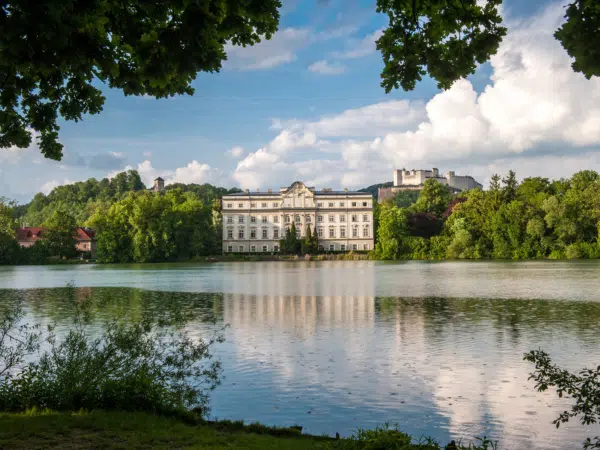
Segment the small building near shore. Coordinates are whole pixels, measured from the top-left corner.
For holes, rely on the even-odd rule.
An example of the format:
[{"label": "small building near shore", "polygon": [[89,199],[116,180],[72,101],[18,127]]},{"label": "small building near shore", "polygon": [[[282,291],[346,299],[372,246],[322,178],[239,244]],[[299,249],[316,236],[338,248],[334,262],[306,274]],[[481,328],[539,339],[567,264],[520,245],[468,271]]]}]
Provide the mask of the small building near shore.
[{"label": "small building near shore", "polygon": [[[90,252],[91,258],[95,258],[96,254],[96,246],[95,231],[89,228],[83,227],[77,227],[74,234],[75,248],[81,253]],[[46,231],[44,227],[22,227],[17,230],[17,242],[22,247],[32,247],[37,241],[46,239]]]}]

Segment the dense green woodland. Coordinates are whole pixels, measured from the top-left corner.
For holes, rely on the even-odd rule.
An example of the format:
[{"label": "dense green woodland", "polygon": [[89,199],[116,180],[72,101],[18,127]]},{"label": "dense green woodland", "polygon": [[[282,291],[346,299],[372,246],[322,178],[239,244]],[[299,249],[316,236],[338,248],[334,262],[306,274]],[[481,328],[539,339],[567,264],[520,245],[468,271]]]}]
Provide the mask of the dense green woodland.
[{"label": "dense green woodland", "polygon": [[[421,191],[399,192],[393,199],[375,207],[376,250],[370,256],[375,259],[567,259],[600,257],[600,176],[594,171],[586,170],[574,174],[572,178],[553,181],[539,177],[527,178],[519,184],[513,171],[503,178],[495,174],[487,190],[476,189],[456,195],[450,193],[445,186],[433,180],[428,180]],[[69,231],[76,225],[89,226],[97,231],[97,258],[99,262],[123,263],[132,262],[174,261],[221,253],[221,222],[220,199],[226,193],[239,192],[209,185],[181,184],[170,185],[159,194],[147,190],[136,171],[128,171],[100,181],[94,179],[55,188],[48,196],[38,193],[28,205],[17,205],[0,198],[0,264],[43,263],[50,256],[73,257],[73,240]],[[15,239],[15,227],[24,223],[30,226],[47,226],[49,239],[37,243],[29,249],[19,249]],[[293,230],[280,241],[283,253],[316,253],[318,246],[317,237],[297,241]]]},{"label": "dense green woodland", "polygon": [[[48,195],[39,192],[28,205],[15,205],[7,200],[0,199],[0,263],[42,264],[50,256],[74,256],[72,250],[74,243],[71,232],[77,224],[89,226],[98,232],[97,251],[98,262],[142,262],[180,260],[202,255],[221,253],[220,198],[227,193],[239,192],[239,189],[227,189],[205,184],[175,184],[167,186],[164,192],[158,194],[147,190],[136,171],[131,170],[100,181],[94,179],[57,187]],[[23,225],[32,226],[49,226],[48,242],[42,241],[27,249],[20,249],[15,240],[14,227]]]},{"label": "dense green woodland", "polygon": [[[526,178],[519,184],[512,170],[504,179],[494,174],[488,190],[474,189],[453,197],[445,187],[433,180],[428,180],[415,203],[408,207],[400,207],[393,201],[382,204],[378,212],[378,240],[375,255],[378,259],[553,259],[600,258],[600,176],[595,171],[585,170],[574,174],[572,178],[553,181],[541,177]],[[405,198],[401,197],[398,202],[404,202]]]}]

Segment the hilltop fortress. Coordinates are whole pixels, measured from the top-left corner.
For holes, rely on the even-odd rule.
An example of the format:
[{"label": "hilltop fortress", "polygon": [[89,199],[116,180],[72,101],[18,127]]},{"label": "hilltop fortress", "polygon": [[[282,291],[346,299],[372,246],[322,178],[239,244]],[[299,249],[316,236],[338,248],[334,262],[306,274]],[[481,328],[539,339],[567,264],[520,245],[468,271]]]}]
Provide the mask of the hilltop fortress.
[{"label": "hilltop fortress", "polygon": [[393,187],[385,188],[379,188],[378,193],[378,200],[381,204],[386,198],[392,198],[397,192],[411,190],[421,190],[424,184],[427,179],[433,179],[442,184],[447,185],[454,193],[476,188],[484,187],[469,175],[462,176],[456,175],[454,171],[447,171],[441,175],[437,167],[430,170],[394,170],[393,179]]}]

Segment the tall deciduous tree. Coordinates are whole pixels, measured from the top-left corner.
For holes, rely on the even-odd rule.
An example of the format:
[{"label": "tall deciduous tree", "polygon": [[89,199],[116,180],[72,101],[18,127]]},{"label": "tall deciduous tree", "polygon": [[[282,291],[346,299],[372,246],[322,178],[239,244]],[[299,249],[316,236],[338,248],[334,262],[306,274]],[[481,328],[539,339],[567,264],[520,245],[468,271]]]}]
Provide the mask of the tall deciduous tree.
[{"label": "tall deciduous tree", "polygon": [[[488,0],[482,3],[477,0],[377,0],[377,11],[388,15],[389,25],[377,42],[377,49],[381,51],[385,65],[381,75],[382,85],[387,92],[400,87],[405,90],[413,90],[418,82],[427,74],[438,82],[438,88],[449,89],[456,80],[474,73],[478,65],[485,62],[498,51],[499,46],[507,31],[502,22],[499,10],[502,0]],[[583,73],[585,77],[600,76],[600,3],[596,0],[574,0],[567,5],[565,17],[567,21],[553,34],[574,60],[572,66],[574,71]]]},{"label": "tall deciduous tree", "polygon": [[15,230],[16,224],[13,215],[13,211],[14,203],[3,197],[0,197],[0,264],[8,264],[13,263],[18,251],[18,245],[15,239]]},{"label": "tall deciduous tree", "polygon": [[133,0],[6,0],[0,6],[0,147],[28,147],[35,132],[39,137],[38,144],[45,157],[60,161],[63,147],[58,140],[58,117],[78,122],[84,114],[96,114],[101,111],[105,100],[100,89],[93,85],[96,79],[113,88],[121,89],[125,95],[148,95],[161,98],[182,94],[194,94],[191,85],[198,72],[218,72],[226,58],[225,47],[227,43],[246,46],[256,44],[264,35],[268,40],[278,28],[280,0],[215,0],[193,1],[169,0],[155,1]]},{"label": "tall deciduous tree", "polygon": [[45,229],[44,233],[50,249],[53,255],[63,257],[70,257],[75,255],[75,236],[77,224],[74,218],[65,210],[56,210],[45,223]]}]

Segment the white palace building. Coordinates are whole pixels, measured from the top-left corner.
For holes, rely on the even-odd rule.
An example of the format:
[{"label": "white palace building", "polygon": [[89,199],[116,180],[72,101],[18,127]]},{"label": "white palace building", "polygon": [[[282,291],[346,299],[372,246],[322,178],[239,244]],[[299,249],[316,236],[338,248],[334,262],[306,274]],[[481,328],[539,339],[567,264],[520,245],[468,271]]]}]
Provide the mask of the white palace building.
[{"label": "white palace building", "polygon": [[284,237],[286,229],[295,223],[298,237],[305,237],[307,224],[319,237],[319,250],[324,251],[365,251],[372,250],[374,245],[373,212],[373,197],[369,193],[323,189],[318,191],[313,187],[307,187],[304,183],[297,181],[287,188],[281,188],[278,193],[271,190],[264,192],[242,192],[223,196],[222,202],[223,238],[223,253],[279,252],[279,239]]}]

